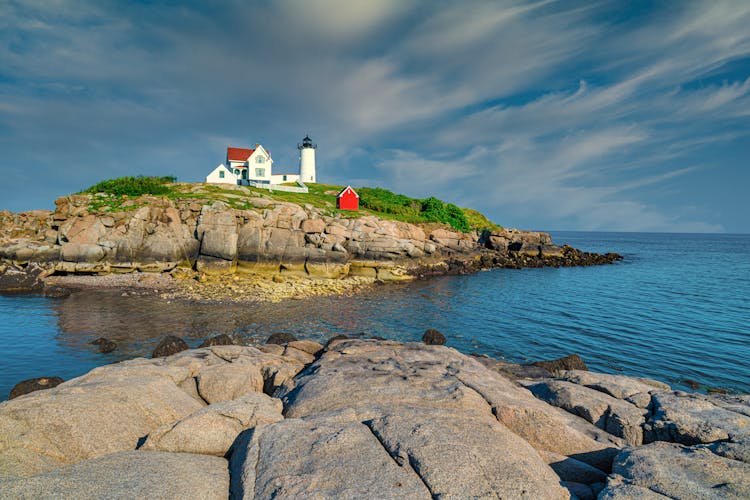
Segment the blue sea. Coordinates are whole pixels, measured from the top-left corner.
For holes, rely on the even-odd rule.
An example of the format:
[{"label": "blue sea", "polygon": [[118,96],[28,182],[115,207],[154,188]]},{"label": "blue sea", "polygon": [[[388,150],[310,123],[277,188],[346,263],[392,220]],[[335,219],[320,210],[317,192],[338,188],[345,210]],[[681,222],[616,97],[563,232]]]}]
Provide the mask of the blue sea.
[{"label": "blue sea", "polygon": [[[0,399],[6,399],[10,388],[20,380],[40,376],[77,377],[94,367],[132,357],[149,355],[162,335],[177,334],[196,346],[203,338],[219,333],[235,333],[258,345],[272,332],[283,331],[321,342],[336,334],[367,337],[375,335],[402,341],[418,341],[426,328],[435,328],[447,335],[448,345],[467,353],[483,353],[516,363],[579,354],[592,370],[655,378],[687,390],[686,378],[701,384],[701,389],[718,388],[750,394],[750,235],[552,232],[554,241],[590,251],[622,253],[624,260],[618,264],[583,268],[498,269],[465,276],[451,276],[400,284],[385,284],[358,295],[297,300],[276,304],[255,304],[242,306],[196,305],[143,297],[122,296],[120,292],[82,292],[58,299],[32,295],[0,296]],[[121,346],[112,354],[101,354],[88,342],[102,336],[115,340]]]}]

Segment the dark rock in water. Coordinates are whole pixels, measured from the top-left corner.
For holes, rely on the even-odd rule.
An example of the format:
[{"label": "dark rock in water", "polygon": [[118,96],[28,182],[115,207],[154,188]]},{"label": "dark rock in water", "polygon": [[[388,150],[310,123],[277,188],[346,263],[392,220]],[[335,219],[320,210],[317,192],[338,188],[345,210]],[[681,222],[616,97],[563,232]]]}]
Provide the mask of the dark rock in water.
[{"label": "dark rock in water", "polygon": [[152,358],[165,357],[189,349],[189,346],[180,338],[172,335],[168,335],[162,339],[152,353]]},{"label": "dark rock in water", "polygon": [[41,377],[39,378],[35,378],[22,381],[15,385],[11,390],[9,394],[9,399],[13,399],[20,396],[36,391],[52,388],[64,382],[64,379],[57,377]]},{"label": "dark rock in water", "polygon": [[561,370],[578,370],[589,371],[585,363],[580,356],[575,354],[552,360],[538,361],[530,363],[531,366],[535,366],[543,368],[552,373]]},{"label": "dark rock in water", "polygon": [[680,381],[692,389],[699,389],[700,387],[700,383],[694,380],[685,378]]},{"label": "dark rock in water", "polygon": [[443,345],[446,343],[446,339],[444,335],[438,331],[434,329],[429,329],[425,331],[422,337],[422,342],[428,345]]},{"label": "dark rock in water", "polygon": [[370,339],[375,340],[383,341],[386,340],[388,340],[383,337],[379,336],[371,336]]},{"label": "dark rock in water", "polygon": [[113,341],[102,337],[100,337],[90,343],[90,344],[99,346],[99,352],[104,353],[109,353],[113,351],[117,348],[117,344]]},{"label": "dark rock in water", "polygon": [[281,345],[298,340],[293,334],[285,332],[277,332],[270,335],[265,344],[277,344]]},{"label": "dark rock in water", "polygon": [[730,393],[726,390],[721,388],[714,387],[710,387],[706,389],[708,393],[721,394],[728,394]]},{"label": "dark rock in water", "polygon": [[343,340],[351,338],[346,335],[340,334],[339,334],[330,338],[326,343],[324,347],[324,348],[328,348],[334,341],[339,340]]},{"label": "dark rock in water", "polygon": [[199,348],[214,346],[227,345],[234,345],[234,341],[229,335],[225,334],[220,334],[209,338],[203,341],[199,346]]}]

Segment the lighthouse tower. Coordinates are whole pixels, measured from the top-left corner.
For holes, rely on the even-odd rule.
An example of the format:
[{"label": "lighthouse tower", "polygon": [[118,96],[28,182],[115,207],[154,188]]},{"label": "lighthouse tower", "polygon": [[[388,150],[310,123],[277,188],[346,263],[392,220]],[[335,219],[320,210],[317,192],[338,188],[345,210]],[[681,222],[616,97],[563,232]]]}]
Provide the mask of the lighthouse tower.
[{"label": "lighthouse tower", "polygon": [[297,147],[300,151],[300,180],[304,183],[309,182],[314,183],[316,182],[315,161],[315,150],[318,146],[312,142],[307,134],[300,145],[299,143]]}]

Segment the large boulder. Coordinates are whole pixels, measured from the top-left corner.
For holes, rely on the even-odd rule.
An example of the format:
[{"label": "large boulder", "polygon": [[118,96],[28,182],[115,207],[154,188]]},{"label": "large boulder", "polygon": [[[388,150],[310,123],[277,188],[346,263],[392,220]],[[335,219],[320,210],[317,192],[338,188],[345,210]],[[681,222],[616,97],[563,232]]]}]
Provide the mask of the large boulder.
[{"label": "large boulder", "polygon": [[170,425],[204,407],[206,403],[234,399],[252,392],[271,392],[298,373],[305,365],[295,360],[262,352],[252,347],[236,346],[216,346],[208,348],[184,351],[168,357],[149,359],[140,358],[97,368],[82,376],[49,390],[37,392],[0,404],[0,477],[32,475],[68,464],[118,451],[135,449],[142,439],[160,427]]},{"label": "large boulder", "polygon": [[750,438],[750,417],[737,409],[750,409],[750,405],[716,405],[721,399],[703,395],[674,392],[653,394],[653,413],[647,429],[649,435],[655,440],[670,441],[688,445]]},{"label": "large boulder", "polygon": [[304,374],[282,387],[276,395],[284,400],[286,417],[302,417],[336,410],[377,407],[386,408],[413,406],[466,411],[476,415],[494,415],[496,419],[536,448],[574,457],[607,472],[619,445],[618,438],[609,435],[582,419],[566,413],[535,398],[532,394],[501,375],[487,369],[474,359],[447,347],[382,341],[343,339],[331,344]]},{"label": "large boulder", "polygon": [[451,410],[415,409],[403,410],[365,422],[385,448],[399,464],[410,465],[428,487],[434,498],[489,498],[499,494],[511,498],[567,498],[566,492],[559,484],[559,478],[541,459],[531,445],[491,417],[484,418],[467,412]]},{"label": "large boulder", "polygon": [[627,399],[639,394],[649,393],[657,391],[667,391],[671,390],[670,386],[661,382],[650,379],[617,375],[579,370],[560,371],[557,376],[564,380],[600,391],[618,399]]},{"label": "large boulder", "polygon": [[228,497],[229,478],[226,459],[216,457],[183,453],[169,453],[153,451],[126,451],[94,459],[28,478],[0,479],[0,496],[7,498],[60,499],[143,498],[176,499],[194,498],[224,500]]},{"label": "large boulder", "polygon": [[745,463],[717,456],[704,446],[686,447],[677,444],[657,442],[642,447],[625,450],[616,457],[613,467],[613,476],[608,487],[600,498],[632,498],[629,494],[630,489],[617,493],[623,484],[645,489],[670,498],[750,498],[750,465]]},{"label": "large boulder", "polygon": [[240,439],[231,457],[230,466],[232,473],[231,497],[236,498],[266,498],[289,499],[317,497],[351,499],[377,497],[381,498],[432,499],[430,492],[410,467],[402,467],[391,457],[368,427],[360,422],[333,418],[310,418],[306,419],[288,419],[272,425],[261,425],[248,432],[245,440]]},{"label": "large boulder", "polygon": [[0,404],[0,477],[33,475],[53,468],[120,451],[136,449],[139,439],[162,425],[170,423],[199,409],[204,406],[184,392],[171,380],[160,377],[135,375],[127,380],[85,383],[76,379],[49,390],[35,392]]},{"label": "large boulder", "polygon": [[550,404],[564,409],[581,417],[600,428],[612,434],[623,438],[631,445],[640,445],[643,441],[643,425],[647,411],[622,400],[617,399],[596,390],[568,382],[556,380],[539,383],[528,387],[534,395]]},{"label": "large boulder", "polygon": [[175,422],[163,426],[151,432],[141,449],[186,453],[194,453],[225,456],[238,435],[244,430],[263,424],[273,423],[283,420],[281,401],[261,393],[251,392],[234,400],[211,404]]},{"label": "large boulder", "polygon": [[54,388],[65,381],[62,378],[54,376],[50,377],[39,377],[25,380],[14,385],[9,394],[9,399],[13,399],[26,394],[36,391]]}]

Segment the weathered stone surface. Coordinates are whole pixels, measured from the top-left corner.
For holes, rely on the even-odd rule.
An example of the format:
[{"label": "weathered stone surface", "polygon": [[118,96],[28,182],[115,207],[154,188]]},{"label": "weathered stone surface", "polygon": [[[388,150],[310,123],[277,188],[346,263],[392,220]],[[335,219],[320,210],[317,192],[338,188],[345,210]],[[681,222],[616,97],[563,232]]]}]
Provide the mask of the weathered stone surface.
[{"label": "weathered stone surface", "polygon": [[43,287],[43,278],[55,270],[48,270],[36,264],[30,264],[25,269],[14,265],[6,266],[0,266],[0,291],[13,292],[22,292],[38,290]]},{"label": "weathered stone surface", "polygon": [[208,454],[223,457],[241,432],[257,425],[283,421],[281,401],[261,393],[253,392],[244,395],[234,400],[211,404],[187,416],[172,424],[167,424],[151,432],[141,449],[146,450],[157,450],[173,452]]},{"label": "weathered stone surface", "polygon": [[542,461],[537,453],[529,444],[491,417],[482,418],[464,411],[427,409],[399,409],[395,415],[388,415],[365,422],[383,445],[398,463],[410,466],[418,474],[433,496],[439,498],[489,498],[499,494],[509,498],[567,498],[565,490],[560,487],[557,475]]},{"label": "weathered stone surface", "polygon": [[530,365],[523,365],[496,360],[487,356],[481,355],[475,357],[483,366],[502,375],[512,379],[529,379],[548,378],[552,376],[550,372],[543,368]]},{"label": "weathered stone surface", "polygon": [[605,482],[608,476],[600,470],[576,459],[555,453],[542,450],[539,453],[545,463],[549,465],[562,481],[586,484],[591,484],[599,482]]},{"label": "weathered stone surface", "polygon": [[207,367],[197,375],[197,381],[198,391],[202,398],[209,403],[232,400],[251,392],[270,392],[275,388],[298,373],[303,368],[303,363],[293,359],[279,357],[271,355],[264,355],[267,357],[250,357],[244,356],[236,359],[229,363]]},{"label": "weathered stone surface", "polygon": [[321,219],[307,219],[301,222],[301,230],[306,233],[323,233],[326,227],[325,221]]},{"label": "weathered stone surface", "polygon": [[0,496],[7,498],[52,499],[95,499],[108,498],[115,499],[138,498],[181,499],[190,498],[213,499],[226,499],[229,485],[227,462],[223,458],[182,453],[170,453],[150,451],[126,451],[90,460],[32,477],[0,480]]},{"label": "weathered stone surface", "polygon": [[259,426],[248,432],[245,440],[240,439],[230,459],[232,474],[231,497],[236,498],[263,498],[292,499],[310,497],[352,499],[377,497],[381,498],[430,499],[431,494],[410,467],[402,467],[391,457],[367,426],[359,422],[315,417],[306,419],[288,419],[275,424]]},{"label": "weathered stone surface", "polygon": [[207,256],[230,261],[234,260],[237,256],[238,234],[237,221],[235,216],[232,212],[227,210],[225,205],[221,203],[216,203],[211,206],[203,206],[196,231],[198,236],[201,241],[200,254]]},{"label": "weathered stone surface", "polygon": [[169,356],[188,349],[190,348],[181,338],[171,335],[169,335],[162,338],[152,353],[152,357],[155,358]]},{"label": "weathered stone surface", "polygon": [[0,404],[0,477],[33,475],[48,470],[51,466],[69,464],[119,451],[135,449],[139,439],[160,426],[172,422],[201,408],[201,404],[177,387],[173,381],[166,378],[147,376],[133,376],[124,381],[87,382],[75,379],[52,389],[37,392]]},{"label": "weathered stone surface", "polygon": [[617,450],[612,442],[605,437],[603,432],[581,419],[567,414],[537,399],[528,391],[517,386],[506,378],[485,368],[474,359],[444,346],[426,346],[422,344],[401,344],[396,342],[355,340],[336,340],[305,373],[295,379],[294,383],[285,385],[276,395],[285,400],[286,417],[299,417],[348,408],[415,406],[469,411],[478,416],[495,414],[499,421],[537,448],[571,456],[607,472]]},{"label": "weathered stone surface", "polygon": [[564,381],[554,380],[536,384],[528,387],[535,396],[553,405],[564,409],[585,419],[600,428],[614,435],[622,437],[631,445],[640,445],[643,441],[643,428],[645,411],[629,403],[612,397],[599,391]]},{"label": "weathered stone surface", "polygon": [[586,371],[587,367],[584,361],[577,354],[573,354],[558,359],[542,361],[538,361],[531,363],[531,365],[543,368],[551,373],[555,373],[562,370],[579,370]]},{"label": "weathered stone surface", "polygon": [[746,435],[735,439],[731,442],[716,442],[706,446],[714,453],[723,457],[744,462],[750,464],[750,436]]},{"label": "weathered stone surface", "polygon": [[598,497],[598,500],[665,500],[671,498],[654,492],[647,488],[626,483],[619,477],[610,477],[606,489],[602,491]]},{"label": "weathered stone surface", "polygon": [[653,394],[653,415],[649,422],[651,432],[654,440],[670,441],[690,445],[701,443],[709,443],[722,440],[736,440],[750,436],[750,417],[743,414],[714,404],[709,396],[673,392]]},{"label": "weathered stone surface", "polygon": [[296,348],[290,344],[285,346],[282,356],[296,360],[304,364],[308,364],[314,361],[315,356],[303,350]]},{"label": "weathered stone surface", "polygon": [[299,341],[292,341],[288,343],[288,347],[296,349],[314,356],[324,349],[324,346],[316,342],[307,340],[301,340]]},{"label": "weathered stone surface", "polygon": [[648,393],[656,390],[667,391],[671,390],[669,385],[656,381],[648,379],[577,370],[559,371],[558,377],[567,381],[606,393],[613,397],[620,399],[625,399],[641,393]]},{"label": "weathered stone surface", "polygon": [[53,376],[51,377],[39,377],[22,381],[13,386],[9,394],[9,399],[13,399],[26,394],[36,391],[48,389],[55,387],[65,381],[62,378]]},{"label": "weathered stone surface", "polygon": [[434,329],[429,329],[422,335],[422,342],[428,345],[443,345],[446,343],[446,339],[444,335],[440,332]]},{"label": "weathered stone surface", "polygon": [[572,498],[576,498],[579,500],[594,500],[596,496],[590,486],[580,483],[575,482],[563,481],[562,485],[568,490]]},{"label": "weathered stone surface", "polygon": [[[614,487],[622,483],[634,485],[671,498],[750,498],[750,465],[718,456],[706,448],[701,446],[691,448],[671,443],[657,442],[637,448],[625,450],[618,455],[613,465]],[[627,498],[621,494],[615,495],[606,492],[610,489],[610,485],[602,494],[604,498]]]}]

